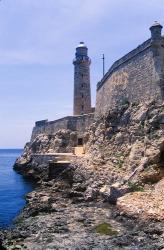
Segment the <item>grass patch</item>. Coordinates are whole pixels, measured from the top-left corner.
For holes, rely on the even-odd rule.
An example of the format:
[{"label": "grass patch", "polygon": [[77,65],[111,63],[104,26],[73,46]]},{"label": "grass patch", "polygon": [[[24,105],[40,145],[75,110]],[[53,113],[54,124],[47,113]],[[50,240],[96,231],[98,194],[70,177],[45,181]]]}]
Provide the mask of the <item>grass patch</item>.
[{"label": "grass patch", "polygon": [[129,104],[130,104],[128,99],[126,98],[124,98],[121,103],[122,106],[127,106],[128,108]]},{"label": "grass patch", "polygon": [[123,167],[124,161],[120,159],[119,158],[117,165],[118,163],[118,167],[121,168]]},{"label": "grass patch", "polygon": [[124,156],[122,152],[121,153],[117,153],[115,156],[117,161],[117,163],[116,163],[119,168],[122,168],[124,164]]},{"label": "grass patch", "polygon": [[115,235],[119,234],[118,233],[117,231],[113,229],[111,225],[108,223],[100,223],[102,224],[98,224],[95,228],[96,233],[98,233],[102,235],[112,235],[110,236]]},{"label": "grass patch", "polygon": [[119,152],[115,154],[116,159],[117,158],[124,157],[124,156],[123,152]]},{"label": "grass patch", "polygon": [[144,188],[138,184],[136,183],[128,182],[128,186],[129,186],[131,192],[143,192],[144,190]]}]

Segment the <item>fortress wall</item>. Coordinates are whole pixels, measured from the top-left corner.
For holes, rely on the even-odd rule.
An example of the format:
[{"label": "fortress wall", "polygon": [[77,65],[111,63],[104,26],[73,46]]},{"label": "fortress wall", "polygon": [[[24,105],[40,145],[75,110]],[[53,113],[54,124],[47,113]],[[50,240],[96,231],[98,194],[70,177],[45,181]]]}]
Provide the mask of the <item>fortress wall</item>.
[{"label": "fortress wall", "polygon": [[97,86],[96,107],[95,115],[98,116],[104,115],[111,108],[116,105],[123,104],[127,102],[132,102],[149,101],[152,99],[163,100],[163,87],[162,72],[164,69],[164,48],[162,47],[163,41],[163,37],[158,44],[153,44],[150,39],[128,54],[119,60],[114,63],[102,80]]},{"label": "fortress wall", "polygon": [[78,133],[79,136],[83,137],[84,134],[89,127],[94,121],[94,114],[90,114],[86,115],[78,116],[76,119],[76,129],[75,129]]},{"label": "fortress wall", "polygon": [[66,130],[77,131],[79,136],[82,136],[88,127],[90,126],[94,119],[94,114],[91,113],[91,114],[82,115],[78,116],[68,116],[54,121],[50,121],[46,120],[36,122],[32,133],[31,140],[34,140],[39,134],[43,134],[52,135],[56,133],[57,133],[57,131],[64,129]]}]

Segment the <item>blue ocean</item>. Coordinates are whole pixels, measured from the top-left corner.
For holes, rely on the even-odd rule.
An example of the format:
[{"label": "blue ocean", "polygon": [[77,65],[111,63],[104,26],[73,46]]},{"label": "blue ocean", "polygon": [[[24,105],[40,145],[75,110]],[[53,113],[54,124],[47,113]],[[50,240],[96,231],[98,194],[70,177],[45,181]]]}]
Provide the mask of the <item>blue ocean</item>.
[{"label": "blue ocean", "polygon": [[24,198],[25,194],[33,190],[34,186],[32,183],[26,180],[20,175],[15,172],[12,167],[17,157],[21,155],[22,151],[21,149],[0,149],[0,228],[5,228],[12,225],[14,218],[18,215],[25,204],[25,200]]}]

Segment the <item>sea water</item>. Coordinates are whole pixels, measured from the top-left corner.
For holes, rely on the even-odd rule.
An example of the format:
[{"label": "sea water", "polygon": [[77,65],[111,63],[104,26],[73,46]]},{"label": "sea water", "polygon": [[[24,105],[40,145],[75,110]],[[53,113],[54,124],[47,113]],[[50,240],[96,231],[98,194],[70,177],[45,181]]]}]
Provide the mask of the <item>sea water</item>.
[{"label": "sea water", "polygon": [[18,215],[25,204],[25,194],[33,190],[34,186],[33,184],[25,179],[20,175],[13,170],[13,165],[16,159],[17,158],[21,155],[22,151],[21,149],[0,149],[0,228],[5,228],[12,225],[14,218]]}]

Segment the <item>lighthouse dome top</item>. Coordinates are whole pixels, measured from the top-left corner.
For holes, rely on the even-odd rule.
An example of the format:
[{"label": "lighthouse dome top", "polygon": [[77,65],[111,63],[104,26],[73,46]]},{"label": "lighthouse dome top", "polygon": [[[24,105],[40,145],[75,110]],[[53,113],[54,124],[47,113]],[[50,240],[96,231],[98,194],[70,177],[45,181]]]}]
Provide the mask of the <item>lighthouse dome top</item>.
[{"label": "lighthouse dome top", "polygon": [[80,42],[77,47],[78,48],[87,48],[87,47],[84,42]]},{"label": "lighthouse dome top", "polygon": [[84,42],[80,42],[78,46],[76,48],[76,57],[86,56],[87,58],[88,49]]},{"label": "lighthouse dome top", "polygon": [[150,28],[153,27],[162,27],[160,28],[164,27],[157,21],[154,21],[154,22]]}]

